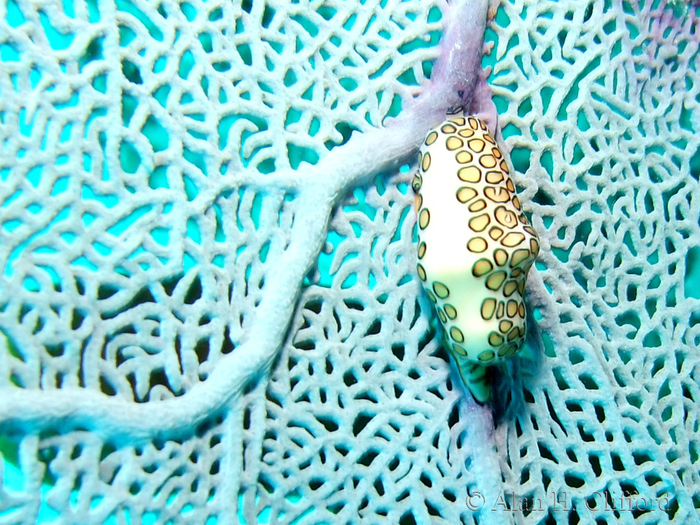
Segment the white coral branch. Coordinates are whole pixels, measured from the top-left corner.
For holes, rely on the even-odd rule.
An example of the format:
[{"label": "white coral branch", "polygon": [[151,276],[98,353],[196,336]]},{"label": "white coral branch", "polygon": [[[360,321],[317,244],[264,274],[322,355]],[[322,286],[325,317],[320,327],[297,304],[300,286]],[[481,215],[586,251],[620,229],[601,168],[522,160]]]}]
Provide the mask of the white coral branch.
[{"label": "white coral branch", "polygon": [[140,404],[85,389],[71,388],[50,391],[7,388],[1,390],[0,424],[28,431],[59,424],[88,429],[105,438],[119,437],[134,443],[185,434],[216,412],[223,409],[254,379],[267,374],[283,342],[300,293],[302,281],[316,260],[325,243],[327,226],[333,207],[349,189],[368,182],[374,174],[397,167],[400,163],[409,162],[429,129],[442,119],[447,108],[469,100],[477,82],[488,6],[485,0],[463,0],[453,5],[443,40],[443,55],[436,69],[433,84],[400,116],[385,127],[354,135],[346,145],[334,149],[316,165],[308,168],[303,179],[296,173],[283,173],[266,179],[269,187],[297,187],[300,191],[300,203],[289,245],[278,263],[278,268],[270,273],[249,339],[219,363],[208,379],[178,398]]}]

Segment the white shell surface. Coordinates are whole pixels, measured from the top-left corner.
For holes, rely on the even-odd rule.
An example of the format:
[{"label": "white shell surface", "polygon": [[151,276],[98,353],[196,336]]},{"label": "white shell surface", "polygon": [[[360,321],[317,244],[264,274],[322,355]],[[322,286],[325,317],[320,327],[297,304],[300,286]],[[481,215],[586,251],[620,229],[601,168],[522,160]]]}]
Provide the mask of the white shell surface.
[{"label": "white shell surface", "polygon": [[418,172],[414,180],[418,218],[419,250],[418,274],[428,295],[434,303],[445,333],[445,344],[462,371],[467,361],[485,365],[492,364],[515,355],[523,345],[526,331],[526,321],[523,295],[527,273],[539,251],[539,242],[522,210],[503,155],[484,122],[474,117],[452,117],[430,132],[421,148]]}]

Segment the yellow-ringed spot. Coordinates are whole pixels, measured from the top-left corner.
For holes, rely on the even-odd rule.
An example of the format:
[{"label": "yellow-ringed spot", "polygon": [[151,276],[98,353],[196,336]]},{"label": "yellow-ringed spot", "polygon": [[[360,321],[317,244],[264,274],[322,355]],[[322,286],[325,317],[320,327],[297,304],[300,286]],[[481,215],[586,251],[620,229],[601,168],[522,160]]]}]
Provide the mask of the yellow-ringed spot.
[{"label": "yellow-ringed spot", "polygon": [[539,252],[539,244],[537,240],[535,239],[530,239],[530,251],[534,254],[538,254]]},{"label": "yellow-ringed spot", "polygon": [[490,320],[493,316],[495,312],[496,308],[496,304],[497,304],[495,299],[490,298],[486,299],[482,302],[481,311],[481,315],[484,320]]},{"label": "yellow-ringed spot", "polygon": [[472,199],[477,196],[478,193],[473,188],[469,187],[462,187],[457,190],[456,197],[457,195],[457,200],[461,203],[466,203]]},{"label": "yellow-ringed spot", "polygon": [[477,253],[482,253],[487,250],[488,244],[486,240],[481,237],[474,237],[467,243],[467,247],[470,252]]},{"label": "yellow-ringed spot", "polygon": [[433,289],[437,297],[441,299],[446,299],[450,294],[448,287],[446,286],[442,283],[438,282],[434,282],[433,285]]},{"label": "yellow-ringed spot", "polygon": [[509,210],[504,206],[498,206],[495,211],[494,216],[497,222],[503,226],[507,228],[514,228],[517,224],[517,216],[513,211]]},{"label": "yellow-ringed spot", "polygon": [[506,283],[503,290],[503,293],[505,297],[510,297],[517,289],[517,282],[515,281],[510,280],[506,282]]},{"label": "yellow-ringed spot", "polygon": [[424,172],[426,172],[429,170],[431,163],[431,154],[426,152],[423,156],[422,162],[421,166]]},{"label": "yellow-ringed spot", "polygon": [[504,249],[498,248],[494,250],[494,252],[493,256],[495,261],[498,266],[504,266],[506,263],[508,259],[508,254]]},{"label": "yellow-ringed spot", "polygon": [[485,142],[481,139],[476,139],[476,138],[468,141],[468,145],[470,149],[476,153],[479,153],[483,151],[485,147]]},{"label": "yellow-ringed spot", "polygon": [[505,271],[497,271],[492,274],[487,278],[486,282],[486,286],[489,290],[493,291],[497,291],[501,286],[505,280],[507,275]]},{"label": "yellow-ringed spot", "polygon": [[462,150],[458,152],[455,156],[456,161],[460,164],[466,164],[472,162],[473,158],[472,154],[467,151]]},{"label": "yellow-ringed spot", "polygon": [[486,362],[490,361],[495,357],[495,353],[490,350],[488,350],[481,353],[480,353],[478,357],[479,361]]},{"label": "yellow-ringed spot", "polygon": [[473,203],[469,205],[469,211],[473,213],[479,212],[487,207],[486,201],[483,199],[479,199]]},{"label": "yellow-ringed spot", "polygon": [[474,184],[480,182],[481,178],[481,171],[477,168],[473,166],[463,168],[459,169],[457,173],[459,179],[465,182]]},{"label": "yellow-ringed spot", "polygon": [[464,347],[458,344],[453,344],[452,347],[456,353],[462,356],[466,356],[468,354],[467,353]]},{"label": "yellow-ringed spot", "polygon": [[462,148],[464,144],[462,140],[460,138],[456,137],[449,137],[446,142],[446,146],[448,150],[453,151]]},{"label": "yellow-ringed spot", "polygon": [[420,211],[419,216],[419,227],[423,230],[427,227],[430,221],[430,214],[429,209],[425,208]]},{"label": "yellow-ringed spot", "polygon": [[503,174],[499,171],[488,171],[485,179],[487,183],[492,184],[497,184],[503,181]]},{"label": "yellow-ringed spot", "polygon": [[415,208],[416,210],[420,210],[422,206],[423,202],[423,199],[421,194],[418,194],[416,197],[415,204]]},{"label": "yellow-ringed spot", "polygon": [[421,188],[422,182],[422,178],[420,174],[416,173],[413,179],[412,184],[412,188],[415,193],[419,192]]},{"label": "yellow-ringed spot", "polygon": [[489,224],[491,219],[489,213],[484,213],[473,218],[469,220],[468,226],[475,232],[479,233],[486,229]]},{"label": "yellow-ringed spot", "polygon": [[477,261],[474,265],[472,271],[472,275],[477,278],[485,275],[493,269],[493,265],[489,259],[484,258]]},{"label": "yellow-ringed spot", "polygon": [[493,227],[489,229],[489,236],[494,240],[498,240],[503,234],[503,230],[500,228],[496,226]]},{"label": "yellow-ringed spot", "polygon": [[518,327],[514,327],[508,334],[508,342],[512,341],[517,338],[520,337],[520,332]]},{"label": "yellow-ringed spot", "polygon": [[507,333],[512,327],[513,325],[512,321],[506,320],[504,320],[499,322],[499,331],[503,333]]},{"label": "yellow-ringed spot", "polygon": [[501,245],[508,247],[513,247],[517,246],[525,240],[525,236],[519,232],[511,232],[501,239]]},{"label": "yellow-ringed spot", "polygon": [[505,188],[499,187],[486,187],[484,190],[484,195],[490,200],[497,203],[504,203],[510,201],[510,194]]},{"label": "yellow-ringed spot", "polygon": [[497,164],[497,160],[491,155],[483,155],[485,156],[481,156],[479,160],[479,164],[484,168],[489,169],[494,168]]},{"label": "yellow-ringed spot", "polygon": [[517,249],[513,254],[511,258],[510,266],[514,268],[515,267],[528,260],[531,254],[530,250],[524,249]]}]

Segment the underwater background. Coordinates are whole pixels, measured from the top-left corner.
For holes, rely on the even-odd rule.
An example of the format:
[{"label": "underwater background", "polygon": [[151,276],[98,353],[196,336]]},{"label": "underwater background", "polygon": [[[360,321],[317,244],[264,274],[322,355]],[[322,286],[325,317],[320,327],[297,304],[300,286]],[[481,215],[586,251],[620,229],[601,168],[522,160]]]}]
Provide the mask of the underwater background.
[{"label": "underwater background", "polygon": [[417,149],[409,118],[417,96],[427,92],[445,28],[463,22],[447,4],[438,1],[5,0],[0,12],[0,524],[361,523],[697,523],[700,504],[700,352],[700,11],[694,2],[503,0],[485,35],[495,48],[485,61],[521,201],[543,246],[528,283],[530,313],[535,322],[525,350],[500,378],[495,426],[490,426],[457,384],[416,273],[412,181]]}]

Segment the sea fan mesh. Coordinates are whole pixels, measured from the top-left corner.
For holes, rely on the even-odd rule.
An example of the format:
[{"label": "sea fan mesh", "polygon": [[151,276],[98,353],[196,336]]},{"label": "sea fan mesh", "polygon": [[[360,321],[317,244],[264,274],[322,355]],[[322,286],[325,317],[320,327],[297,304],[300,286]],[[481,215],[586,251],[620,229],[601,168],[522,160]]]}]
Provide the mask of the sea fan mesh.
[{"label": "sea fan mesh", "polygon": [[[365,134],[402,110],[427,84],[447,6],[428,1],[114,1],[6,1],[0,7],[0,181],[0,523],[445,523],[475,523],[470,506],[482,506],[481,522],[554,523],[691,523],[700,507],[698,389],[700,329],[700,88],[697,17],[688,6],[611,1],[505,1],[489,33],[495,42],[492,82],[517,185],[543,246],[528,287],[535,324],[526,351],[499,381],[500,410],[494,434],[483,436],[462,390],[454,382],[415,272],[410,166],[377,175],[371,185],[338,184],[339,201],[326,194],[351,166],[336,157],[353,132]],[[497,442],[501,466],[491,472],[504,491],[497,500],[481,501],[476,469],[489,469],[488,459],[466,445],[480,438]]]}]

